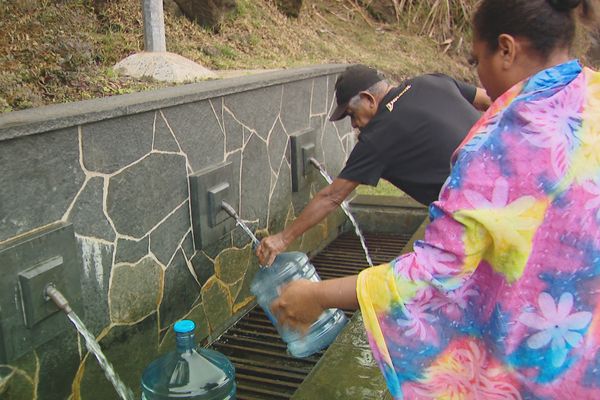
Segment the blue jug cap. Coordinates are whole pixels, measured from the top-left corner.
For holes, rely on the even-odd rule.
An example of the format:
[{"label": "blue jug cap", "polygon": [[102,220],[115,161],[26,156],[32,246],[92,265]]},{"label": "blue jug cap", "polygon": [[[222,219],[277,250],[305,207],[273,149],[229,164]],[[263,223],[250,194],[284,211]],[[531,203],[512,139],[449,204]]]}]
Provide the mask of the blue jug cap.
[{"label": "blue jug cap", "polygon": [[181,321],[177,321],[174,325],[174,331],[177,333],[186,333],[193,332],[195,328],[195,324],[193,321],[189,320],[179,320]]}]

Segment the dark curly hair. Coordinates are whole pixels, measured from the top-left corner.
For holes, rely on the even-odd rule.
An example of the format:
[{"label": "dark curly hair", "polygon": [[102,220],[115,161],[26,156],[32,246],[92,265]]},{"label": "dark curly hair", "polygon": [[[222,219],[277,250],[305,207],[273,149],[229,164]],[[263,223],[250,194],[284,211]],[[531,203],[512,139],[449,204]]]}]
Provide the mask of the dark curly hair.
[{"label": "dark curly hair", "polygon": [[556,48],[568,48],[572,44],[575,34],[577,19],[575,12],[579,8],[583,21],[591,24],[594,19],[592,0],[482,0],[473,18],[474,29],[477,39],[485,41],[491,50],[496,50],[498,46],[498,38],[502,33],[528,39],[537,53],[545,60]]}]

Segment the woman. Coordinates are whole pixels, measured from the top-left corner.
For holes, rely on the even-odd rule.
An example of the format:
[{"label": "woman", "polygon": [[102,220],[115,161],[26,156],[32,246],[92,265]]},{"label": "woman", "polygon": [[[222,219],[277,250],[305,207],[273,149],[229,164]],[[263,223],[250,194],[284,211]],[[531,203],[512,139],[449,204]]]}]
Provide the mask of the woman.
[{"label": "woman", "polygon": [[482,83],[494,102],[455,154],[455,165],[438,200],[430,206],[430,220],[424,240],[416,243],[413,252],[384,265],[367,269],[358,276],[316,283],[304,281],[292,282],[271,307],[283,323],[304,329],[326,308],[360,306],[373,352],[394,398],[402,399],[600,399],[600,75],[569,59],[569,48],[574,38],[576,7],[589,17],[591,10],[589,1],[567,0],[483,0],[474,17],[473,57]]}]

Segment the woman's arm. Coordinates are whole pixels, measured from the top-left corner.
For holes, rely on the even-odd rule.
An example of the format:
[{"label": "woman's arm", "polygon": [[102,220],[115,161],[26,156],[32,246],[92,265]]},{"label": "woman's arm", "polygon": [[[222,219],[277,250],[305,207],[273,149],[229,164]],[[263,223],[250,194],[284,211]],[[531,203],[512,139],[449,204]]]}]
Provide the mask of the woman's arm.
[{"label": "woman's arm", "polygon": [[271,311],[281,324],[289,326],[304,333],[325,309],[331,308],[358,309],[356,287],[357,275],[345,277],[317,282],[305,280],[293,281],[282,288],[281,294],[271,305]]}]

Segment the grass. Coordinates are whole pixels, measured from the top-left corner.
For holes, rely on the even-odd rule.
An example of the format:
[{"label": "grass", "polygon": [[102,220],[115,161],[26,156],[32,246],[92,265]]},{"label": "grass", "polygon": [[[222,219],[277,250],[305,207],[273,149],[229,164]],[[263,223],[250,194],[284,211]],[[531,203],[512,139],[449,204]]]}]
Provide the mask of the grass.
[{"label": "grass", "polygon": [[[273,0],[237,0],[237,10],[229,14],[216,31],[203,28],[178,13],[172,2],[165,3],[165,22],[167,49],[214,70],[287,68],[322,63],[365,63],[376,67],[397,81],[412,75],[428,72],[443,72],[472,83],[478,82],[475,74],[465,61],[470,41],[469,16],[477,0],[304,0],[299,18],[287,18],[278,11]],[[46,105],[153,89],[169,85],[148,79],[135,79],[117,75],[112,69],[114,64],[131,54],[143,51],[143,17],[139,0],[103,0],[104,6],[94,9],[95,0],[0,0],[0,76],[0,113]],[[382,13],[375,9],[376,4],[387,5],[391,21],[382,22]],[[577,55],[585,51],[585,40],[578,40]]]},{"label": "grass", "polygon": [[[404,25],[382,23],[373,18],[354,0],[305,0],[299,18],[288,18],[280,14],[272,0],[238,0],[237,11],[228,16],[216,32],[201,27],[167,7],[165,11],[165,25],[168,50],[179,54],[214,70],[287,68],[322,63],[348,63],[361,62],[375,66],[395,80],[423,72],[445,72],[473,83],[476,77],[457,51],[444,51],[446,46],[437,38],[407,28],[412,23],[404,21]],[[143,50],[143,19],[139,0],[108,0],[101,9],[94,9],[91,0],[26,0],[16,1],[0,0],[0,31],[8,33],[0,36],[0,113],[55,103],[67,102],[163,87],[167,84],[146,79],[135,79],[117,75],[112,69],[115,63],[129,55]]]},{"label": "grass", "polygon": [[368,195],[391,196],[395,196],[399,197],[402,196],[406,196],[403,192],[387,181],[382,179],[376,187],[365,185],[359,185],[357,189],[357,194]]}]

